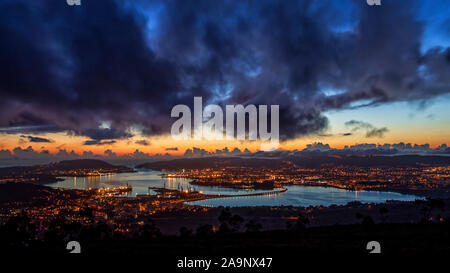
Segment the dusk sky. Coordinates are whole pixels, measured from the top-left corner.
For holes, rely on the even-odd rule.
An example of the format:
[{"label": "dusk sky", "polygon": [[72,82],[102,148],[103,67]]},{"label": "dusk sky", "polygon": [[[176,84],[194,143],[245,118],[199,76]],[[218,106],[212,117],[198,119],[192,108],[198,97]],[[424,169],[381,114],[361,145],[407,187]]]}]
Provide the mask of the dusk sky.
[{"label": "dusk sky", "polygon": [[205,104],[280,104],[280,149],[304,149],[308,143],[323,142],[337,148],[360,143],[429,143],[433,148],[450,142],[450,0],[394,1],[382,0],[382,6],[368,6],[365,0],[317,1],[172,1],[168,0],[154,1],[98,1],[82,0],[82,6],[68,6],[65,0],[44,1],[4,0],[0,2],[0,150],[31,147],[36,151],[48,150],[51,154],[61,150],[102,154],[108,149],[120,155],[134,152],[183,154],[186,149],[195,146],[211,151],[225,147],[258,150],[261,143],[253,141],[174,141],[170,135],[170,126],[176,119],[170,117],[171,108],[179,103],[192,106],[194,96],[202,96]]}]

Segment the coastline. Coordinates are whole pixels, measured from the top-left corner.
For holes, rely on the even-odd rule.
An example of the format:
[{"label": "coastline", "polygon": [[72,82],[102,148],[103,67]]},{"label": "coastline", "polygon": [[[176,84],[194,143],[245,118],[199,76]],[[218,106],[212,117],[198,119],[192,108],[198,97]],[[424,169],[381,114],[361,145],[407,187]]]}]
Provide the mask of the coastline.
[{"label": "coastline", "polygon": [[[379,188],[366,188],[362,189],[354,188],[349,188],[336,185],[325,184],[305,183],[300,184],[290,183],[285,183],[280,186],[274,186],[273,189],[278,188],[282,188],[285,186],[306,186],[313,187],[334,188],[354,192],[365,192],[371,191],[386,192],[403,194],[408,195],[413,195],[418,197],[429,198],[450,198],[450,192],[441,192],[428,190],[415,190],[404,188],[406,189],[398,189],[385,187]],[[213,182],[209,183],[199,183],[192,180],[190,184],[202,186],[207,186],[229,188],[244,189],[238,186],[228,186],[233,184],[231,183],[226,183],[214,184]],[[258,188],[250,188],[253,189],[260,189]]]},{"label": "coastline", "polygon": [[[450,198],[450,192],[445,192],[434,190],[417,190],[406,188],[390,188],[387,186],[376,188],[372,187],[362,188],[362,189],[354,187],[350,188],[342,186],[325,183],[304,183],[298,184],[290,182],[292,183],[275,184],[271,187],[267,187],[255,188],[254,186],[258,184],[258,183],[249,184],[249,189],[259,190],[263,190],[265,189],[269,190],[281,187],[288,186],[305,186],[330,188],[334,188],[353,192],[372,191],[370,192],[376,191],[389,193],[396,193],[415,196],[425,198]],[[220,187],[224,188],[239,189],[244,189],[247,187],[242,187],[242,183],[235,184],[228,182],[224,183],[206,182],[199,182],[195,179],[187,177],[181,177],[179,178],[192,179],[189,183],[193,185],[202,186]],[[163,173],[159,176],[165,178],[167,174]],[[162,170],[146,169],[149,170],[160,171]]]}]

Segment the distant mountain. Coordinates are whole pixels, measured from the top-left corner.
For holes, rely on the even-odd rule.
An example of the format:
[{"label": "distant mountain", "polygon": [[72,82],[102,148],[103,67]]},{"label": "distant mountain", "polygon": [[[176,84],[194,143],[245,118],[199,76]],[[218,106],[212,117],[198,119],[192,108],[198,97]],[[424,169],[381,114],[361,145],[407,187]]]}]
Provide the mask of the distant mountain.
[{"label": "distant mountain", "polygon": [[136,167],[141,168],[159,170],[201,169],[227,167],[234,167],[271,168],[273,169],[295,165],[300,167],[309,168],[321,168],[341,166],[354,167],[408,167],[431,166],[450,166],[450,157],[444,156],[431,156],[409,155],[390,156],[376,155],[303,155],[299,156],[289,156],[278,158],[233,157],[212,157],[176,159],[167,161],[161,161],[142,164]]},{"label": "distant mountain", "polygon": [[137,166],[136,168],[143,168],[147,169],[160,170],[164,169],[168,170],[191,169],[204,169],[209,168],[232,167],[241,167],[268,168],[278,168],[285,164],[282,160],[272,159],[251,158],[231,157],[204,157],[202,158],[189,158],[177,159],[166,161],[160,161],[142,164]]},{"label": "distant mountain", "polygon": [[108,169],[120,167],[124,167],[122,166],[117,166],[113,165],[101,160],[93,159],[80,159],[78,160],[66,160],[51,164],[43,165],[39,166],[43,169],[54,170],[62,170],[83,169]]},{"label": "distant mountain", "polygon": [[49,188],[44,186],[27,183],[6,183],[4,184],[0,184],[0,205],[11,201],[18,202],[40,202],[41,205],[52,202],[54,196],[64,194],[66,198],[70,197],[75,196],[75,192],[72,190],[67,190],[63,193],[56,189]]},{"label": "distant mountain", "polygon": [[55,181],[54,172],[58,171],[62,172],[76,170],[96,170],[106,172],[112,172],[116,173],[127,172],[133,172],[134,169],[123,166],[119,166],[113,165],[103,161],[94,159],[80,159],[78,160],[67,160],[49,164],[29,166],[9,167],[4,168],[0,168],[0,178],[4,179],[9,178],[15,179],[19,177],[26,178],[32,178],[47,181]]},{"label": "distant mountain", "polygon": [[298,166],[309,168],[332,167],[340,166],[357,167],[408,167],[431,166],[450,166],[450,157],[446,156],[404,155],[398,155],[394,156],[386,155],[322,155],[318,156],[296,156],[285,158]]}]

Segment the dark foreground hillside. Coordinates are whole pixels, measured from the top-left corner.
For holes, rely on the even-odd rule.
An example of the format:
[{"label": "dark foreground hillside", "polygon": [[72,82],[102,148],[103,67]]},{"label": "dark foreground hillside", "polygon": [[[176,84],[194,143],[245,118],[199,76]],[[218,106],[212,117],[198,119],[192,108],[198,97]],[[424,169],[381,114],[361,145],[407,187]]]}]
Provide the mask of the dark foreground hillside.
[{"label": "dark foreground hillside", "polygon": [[219,256],[223,255],[277,256],[281,254],[313,254],[326,253],[367,255],[366,243],[373,240],[379,241],[382,247],[382,254],[403,254],[434,253],[439,254],[450,253],[450,226],[442,224],[429,225],[411,224],[386,224],[369,227],[361,225],[320,227],[291,231],[287,230],[250,233],[220,234],[185,237],[166,237],[150,240],[146,239],[99,241],[86,242],[84,249],[86,253],[145,253],[156,255],[163,253],[174,255],[183,255],[187,253],[194,255]]},{"label": "dark foreground hillside", "polygon": [[163,236],[155,226],[147,225],[143,226],[141,231],[129,239],[113,232],[104,224],[98,223],[89,227],[82,227],[72,223],[60,224],[54,223],[42,239],[38,239],[32,234],[33,226],[28,226],[23,218],[17,217],[14,221],[3,226],[0,231],[0,239],[2,246],[2,251],[10,252],[39,253],[68,253],[65,246],[69,240],[78,240],[82,246],[82,253],[91,255],[104,254],[133,254],[170,259],[181,256],[191,256],[214,257],[218,256],[271,257],[282,259],[291,255],[336,254],[369,255],[365,245],[370,241],[378,241],[381,245],[382,255],[417,254],[429,254],[442,255],[450,253],[450,223],[381,224],[374,224],[370,222],[354,225],[338,225],[334,226],[301,228],[295,227],[285,230],[234,232],[230,230],[213,231],[211,226],[207,225],[200,227],[195,231],[182,230],[178,236]]}]

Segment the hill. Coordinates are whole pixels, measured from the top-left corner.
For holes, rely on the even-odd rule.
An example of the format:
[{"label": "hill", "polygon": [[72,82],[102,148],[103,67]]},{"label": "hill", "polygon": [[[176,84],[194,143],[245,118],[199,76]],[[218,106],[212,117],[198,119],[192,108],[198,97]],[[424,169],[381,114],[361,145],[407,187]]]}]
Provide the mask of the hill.
[{"label": "hill", "polygon": [[168,170],[191,169],[221,168],[222,167],[241,167],[264,168],[278,168],[286,164],[286,163],[281,160],[277,159],[247,158],[235,157],[204,157],[202,158],[189,158],[177,159],[166,161],[160,161],[142,164],[137,166],[136,168],[141,168],[157,170],[161,170],[163,169]]},{"label": "hill", "polygon": [[83,169],[108,169],[112,168],[123,167],[124,166],[117,166],[113,165],[101,160],[93,159],[81,159],[77,160],[66,160],[58,162],[53,164],[43,165],[39,166],[43,169],[50,170],[62,170]]},{"label": "hill", "polygon": [[134,169],[123,166],[116,166],[100,160],[92,159],[82,159],[78,160],[68,160],[50,164],[20,167],[12,167],[0,168],[0,180],[6,182],[31,182],[43,184],[54,182],[58,180],[57,176],[88,176],[92,175],[92,172],[103,173],[113,173],[134,172]]},{"label": "hill", "polygon": [[157,170],[204,169],[208,168],[237,167],[266,168],[273,169],[292,166],[294,165],[305,168],[322,168],[342,166],[353,167],[406,167],[441,166],[450,166],[450,157],[444,156],[401,155],[397,156],[372,155],[302,155],[298,156],[289,156],[278,158],[239,157],[217,157],[187,158],[177,159],[166,161],[160,161],[142,164],[136,167]]}]

